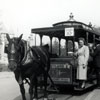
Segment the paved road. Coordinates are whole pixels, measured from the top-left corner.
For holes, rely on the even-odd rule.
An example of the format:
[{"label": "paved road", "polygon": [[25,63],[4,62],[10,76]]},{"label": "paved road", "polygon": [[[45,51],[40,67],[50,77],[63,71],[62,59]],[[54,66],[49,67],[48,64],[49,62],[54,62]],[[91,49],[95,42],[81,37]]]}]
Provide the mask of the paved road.
[{"label": "paved road", "polygon": [[[14,74],[11,72],[0,72],[0,100],[21,100],[21,97],[19,87],[14,77]],[[67,94],[53,94],[49,95],[49,99],[50,98],[54,97],[56,100],[85,100],[86,98],[91,92],[87,92],[87,93],[82,94],[84,95],[77,95],[73,94],[75,95]],[[26,90],[26,94],[27,100],[29,100],[28,87],[28,85],[25,85]]]}]

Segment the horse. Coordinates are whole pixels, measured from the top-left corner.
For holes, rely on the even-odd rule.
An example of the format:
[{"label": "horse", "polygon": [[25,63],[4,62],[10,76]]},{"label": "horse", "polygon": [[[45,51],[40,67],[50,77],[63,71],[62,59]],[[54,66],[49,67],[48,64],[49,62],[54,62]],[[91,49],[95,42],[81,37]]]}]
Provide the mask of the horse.
[{"label": "horse", "polygon": [[[8,55],[8,64],[9,62],[8,68],[12,71],[14,72],[15,78],[19,85],[21,94],[22,96],[22,100],[26,100],[24,84],[25,81],[25,79],[28,84],[29,82],[29,88],[30,100],[38,100],[37,88],[38,84],[38,76],[39,78],[42,74],[44,81],[44,99],[48,100],[47,99],[47,80],[48,72],[50,68],[50,64],[49,53],[49,47],[48,45],[42,46],[36,46],[30,47],[27,42],[28,41],[23,40],[22,38],[23,34],[22,34],[18,37],[16,37],[10,38],[9,34],[6,34],[7,39],[8,41],[8,45],[5,50]],[[34,93],[34,99],[33,96],[33,91]],[[33,90],[34,87],[34,92]]]}]

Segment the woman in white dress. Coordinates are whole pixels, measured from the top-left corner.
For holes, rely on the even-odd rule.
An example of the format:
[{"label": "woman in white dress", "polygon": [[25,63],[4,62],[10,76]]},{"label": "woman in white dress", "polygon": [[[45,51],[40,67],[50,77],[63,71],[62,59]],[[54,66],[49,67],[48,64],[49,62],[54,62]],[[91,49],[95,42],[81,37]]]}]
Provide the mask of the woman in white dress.
[{"label": "woman in white dress", "polygon": [[78,79],[81,83],[81,88],[84,88],[85,86],[85,82],[87,79],[87,67],[89,56],[89,50],[88,46],[84,45],[85,41],[84,38],[79,38],[79,48],[75,54],[77,55],[78,62],[77,71],[77,81]]}]

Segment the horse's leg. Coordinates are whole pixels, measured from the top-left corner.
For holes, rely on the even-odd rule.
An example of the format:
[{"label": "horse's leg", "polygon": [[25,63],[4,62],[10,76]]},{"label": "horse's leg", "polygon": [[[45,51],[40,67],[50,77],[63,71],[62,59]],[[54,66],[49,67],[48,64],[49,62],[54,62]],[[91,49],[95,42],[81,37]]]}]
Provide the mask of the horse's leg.
[{"label": "horse's leg", "polygon": [[22,99],[25,100],[26,100],[25,93],[25,91],[24,84],[20,84],[19,87],[20,85],[20,90],[22,95]]},{"label": "horse's leg", "polygon": [[33,100],[33,78],[34,80],[33,76],[30,80],[30,87],[29,88],[30,100]]},{"label": "horse's leg", "polygon": [[47,72],[45,72],[44,75],[44,100],[47,100]]},{"label": "horse's leg", "polygon": [[38,96],[37,85],[37,77],[35,77],[35,89],[34,96],[34,100],[38,100]]},{"label": "horse's leg", "polygon": [[21,74],[19,73],[22,73],[18,70],[17,70],[13,73],[15,74],[15,78],[17,81],[19,85],[22,96],[22,99],[25,100],[26,100],[25,94],[25,90],[23,82],[22,81],[20,85],[19,81],[19,77],[22,77],[20,76]]},{"label": "horse's leg", "polygon": [[[37,95],[37,77],[36,76],[32,76],[30,80],[30,86],[29,90],[30,96],[30,100],[37,100],[38,96]],[[33,98],[33,88],[35,84],[35,86],[34,99]]]}]

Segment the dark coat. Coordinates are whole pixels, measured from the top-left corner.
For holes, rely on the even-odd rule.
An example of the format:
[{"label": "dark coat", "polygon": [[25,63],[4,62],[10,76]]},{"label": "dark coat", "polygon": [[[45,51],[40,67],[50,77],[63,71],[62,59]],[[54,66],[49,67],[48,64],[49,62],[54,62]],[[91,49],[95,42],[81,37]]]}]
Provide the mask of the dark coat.
[{"label": "dark coat", "polygon": [[97,46],[96,47],[93,54],[92,55],[94,60],[95,66],[100,68],[100,44]]}]

